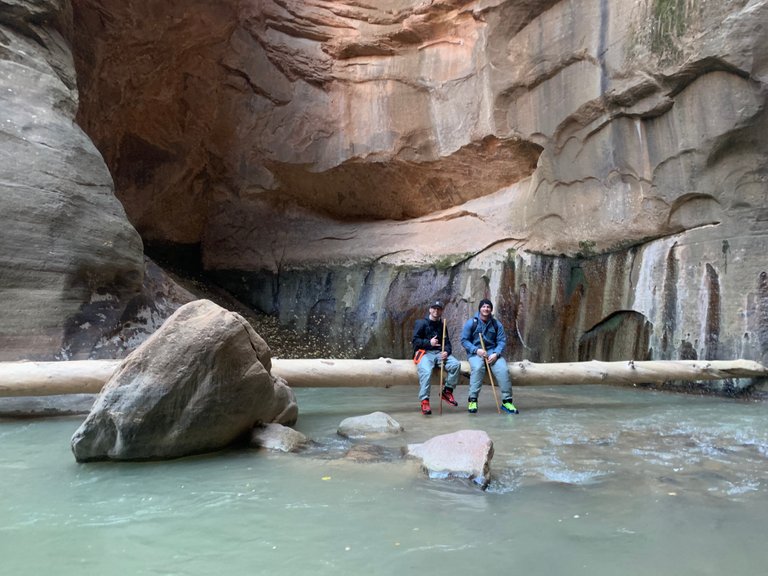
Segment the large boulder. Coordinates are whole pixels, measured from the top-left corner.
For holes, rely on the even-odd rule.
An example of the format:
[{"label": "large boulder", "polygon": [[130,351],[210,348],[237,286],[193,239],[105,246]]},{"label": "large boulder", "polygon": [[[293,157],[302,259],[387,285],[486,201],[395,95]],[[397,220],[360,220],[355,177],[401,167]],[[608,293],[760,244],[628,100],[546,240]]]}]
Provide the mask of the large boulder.
[{"label": "large boulder", "polygon": [[163,459],[213,451],[224,447],[247,435],[255,425],[273,422],[290,425],[296,421],[298,410],[293,393],[283,380],[270,375],[271,361],[269,347],[240,315],[230,312],[207,300],[198,300],[185,305],[175,312],[159,330],[128,356],[105,386],[87,418],[70,441],[77,461]]}]

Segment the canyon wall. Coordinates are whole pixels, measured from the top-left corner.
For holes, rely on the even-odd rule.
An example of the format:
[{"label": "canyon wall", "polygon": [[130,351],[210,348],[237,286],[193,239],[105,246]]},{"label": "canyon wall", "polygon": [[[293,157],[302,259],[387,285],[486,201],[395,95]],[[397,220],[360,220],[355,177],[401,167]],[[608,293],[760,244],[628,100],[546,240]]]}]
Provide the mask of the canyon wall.
[{"label": "canyon wall", "polygon": [[765,108],[768,73],[768,1],[608,0],[384,0],[368,5],[352,1],[241,0],[213,3],[196,0],[72,0],[72,37],[80,99],[77,121],[103,155],[128,218],[151,252],[194,254],[206,274],[256,310],[277,316],[286,327],[332,342],[342,354],[368,357],[409,355],[412,324],[432,297],[445,298],[453,341],[481,298],[491,297],[510,334],[510,358],[540,361],[745,357],[768,363],[768,279],[763,255],[768,247],[768,121]]},{"label": "canyon wall", "polygon": [[34,1],[0,0],[0,266],[0,359],[66,357],[68,340],[81,330],[97,339],[103,331],[116,326],[121,315],[120,300],[140,290],[143,277],[142,242],[113,193],[112,179],[99,151],[74,120],[78,104],[75,72],[70,45],[72,33],[71,8],[67,2],[54,0]]},{"label": "canyon wall", "polygon": [[152,333],[180,304],[194,297],[178,286],[151,261],[145,261],[141,237],[129,222],[122,205],[115,197],[112,177],[102,155],[75,121],[79,101],[72,47],[73,29],[72,6],[66,0],[0,0],[0,360],[60,359],[121,356]]}]

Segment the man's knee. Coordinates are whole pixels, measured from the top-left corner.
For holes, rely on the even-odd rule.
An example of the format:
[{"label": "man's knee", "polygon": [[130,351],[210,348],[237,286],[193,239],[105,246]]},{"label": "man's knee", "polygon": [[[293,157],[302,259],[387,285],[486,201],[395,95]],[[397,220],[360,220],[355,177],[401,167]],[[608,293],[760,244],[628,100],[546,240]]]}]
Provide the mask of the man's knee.
[{"label": "man's knee", "polygon": [[424,377],[424,376],[428,377],[431,373],[435,365],[425,356],[418,365],[418,372],[419,376]]},{"label": "man's knee", "polygon": [[484,361],[480,358],[476,356],[469,357],[469,362],[472,372],[479,371],[484,371],[485,366]]},{"label": "man's knee", "polygon": [[461,366],[460,362],[454,358],[450,357],[446,362],[446,368],[449,372],[454,373],[459,371]]},{"label": "man's knee", "polygon": [[504,373],[507,371],[507,364],[503,358],[499,358],[493,363],[492,368],[493,372]]},{"label": "man's knee", "polygon": [[493,372],[500,386],[504,388],[511,387],[511,381],[509,375],[507,366],[503,359],[499,359],[493,367]]}]

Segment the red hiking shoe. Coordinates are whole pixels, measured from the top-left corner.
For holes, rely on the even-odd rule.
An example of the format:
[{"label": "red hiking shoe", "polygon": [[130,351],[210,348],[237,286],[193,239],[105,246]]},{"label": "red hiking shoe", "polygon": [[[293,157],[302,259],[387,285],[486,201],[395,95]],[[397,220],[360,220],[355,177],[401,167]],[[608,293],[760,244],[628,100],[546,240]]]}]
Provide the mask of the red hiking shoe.
[{"label": "red hiking shoe", "polygon": [[457,406],[458,404],[456,400],[455,400],[451,390],[446,388],[444,388],[441,396],[443,400],[444,400],[448,403],[453,406]]},{"label": "red hiking shoe", "polygon": [[429,399],[425,399],[421,401],[421,411],[423,415],[429,415],[432,413],[430,405]]}]

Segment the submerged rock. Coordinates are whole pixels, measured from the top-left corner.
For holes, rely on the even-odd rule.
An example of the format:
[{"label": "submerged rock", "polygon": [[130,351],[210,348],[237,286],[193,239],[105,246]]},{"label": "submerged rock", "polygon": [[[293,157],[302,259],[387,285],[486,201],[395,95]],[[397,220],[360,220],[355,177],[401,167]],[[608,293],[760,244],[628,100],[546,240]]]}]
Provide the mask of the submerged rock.
[{"label": "submerged rock", "polygon": [[269,347],[242,317],[206,300],[198,300],[182,307],[151,337],[127,357],[103,389],[86,420],[75,433],[70,444],[77,461],[162,459],[178,457],[221,449],[249,433],[255,424],[275,422],[292,425],[297,419],[298,409],[293,393],[283,380],[270,375],[271,361]]},{"label": "submerged rock", "polygon": [[276,423],[271,423],[254,428],[251,434],[250,444],[254,446],[282,452],[295,452],[307,444],[308,438],[303,434],[286,426]]},{"label": "submerged rock", "polygon": [[347,438],[378,437],[393,436],[401,433],[404,429],[399,423],[386,413],[378,411],[367,415],[347,418],[341,422],[338,428],[338,434]]},{"label": "submerged rock", "polygon": [[402,459],[403,455],[403,448],[390,448],[374,444],[354,444],[344,456],[344,459],[359,463],[373,463],[390,462]]},{"label": "submerged rock", "polygon": [[462,430],[454,433],[437,436],[421,444],[408,444],[408,455],[421,459],[423,468],[427,471],[431,478],[447,478],[468,479],[484,488],[490,483],[490,463],[493,456],[493,442],[485,431],[478,430]]}]

